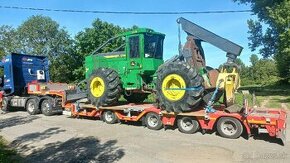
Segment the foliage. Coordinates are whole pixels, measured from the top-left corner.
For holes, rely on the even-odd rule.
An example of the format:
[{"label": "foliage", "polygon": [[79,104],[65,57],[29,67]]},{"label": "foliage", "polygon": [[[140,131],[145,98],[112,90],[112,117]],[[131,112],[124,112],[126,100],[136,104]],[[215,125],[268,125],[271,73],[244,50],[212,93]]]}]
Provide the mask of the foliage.
[{"label": "foliage", "polygon": [[259,59],[255,54],[251,55],[250,60],[252,64],[249,66],[245,66],[245,65],[239,58],[236,63],[241,66],[240,76],[241,78],[241,85],[248,85],[259,84],[266,85],[277,82],[280,78],[278,76],[278,71],[276,67],[276,63],[274,60],[270,59]]},{"label": "foliage", "polygon": [[[133,26],[132,28],[125,29],[127,28],[121,28],[120,26],[116,25],[103,21],[99,19],[97,19],[92,23],[92,27],[88,28],[86,28],[82,31],[77,34],[75,38],[76,44],[75,46],[76,52],[82,61],[82,65],[84,64],[84,60],[85,56],[92,54],[95,50],[109,39],[120,34],[129,30],[131,30],[137,28],[137,26]],[[109,52],[114,50],[119,47],[123,44],[122,38],[114,41],[98,51],[97,53]],[[74,70],[74,75],[78,75],[77,79],[84,79],[85,71],[85,70],[84,66],[79,66],[78,68]]]},{"label": "foliage", "polygon": [[25,21],[17,28],[15,29],[12,27],[4,25],[0,27],[0,53],[2,58],[4,54],[7,54],[13,52],[25,54],[38,55],[47,56],[50,61],[50,75],[52,80],[58,82],[71,82],[76,80],[72,70],[79,63],[78,58],[73,51],[73,41],[70,37],[68,33],[62,28],[60,28],[58,23],[50,18],[45,16],[38,15],[30,17]]},{"label": "foliage", "polygon": [[20,162],[21,157],[17,155],[16,151],[12,150],[8,148],[7,147],[7,142],[2,138],[4,137],[0,136],[0,161],[1,163],[14,162]]},{"label": "foliage", "polygon": [[17,37],[16,31],[13,27],[5,25],[1,26],[0,27],[0,58],[1,58],[6,54],[12,51],[16,51],[18,49],[18,45],[16,35]]},{"label": "foliage", "polygon": [[284,79],[290,81],[290,47],[289,49],[290,41],[290,30],[289,26],[290,22],[290,0],[233,0],[236,2],[246,4],[250,4],[253,12],[258,16],[258,21],[254,20],[248,20],[249,31],[248,33],[250,34],[249,39],[250,41],[249,46],[253,51],[258,49],[261,55],[266,58],[273,56],[276,62],[277,68],[278,68],[279,76]]}]

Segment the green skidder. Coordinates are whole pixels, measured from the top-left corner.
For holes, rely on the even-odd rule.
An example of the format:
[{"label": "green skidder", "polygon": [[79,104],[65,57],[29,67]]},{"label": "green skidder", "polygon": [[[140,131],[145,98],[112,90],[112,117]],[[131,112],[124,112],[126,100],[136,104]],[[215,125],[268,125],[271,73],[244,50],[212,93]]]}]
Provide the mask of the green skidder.
[{"label": "green skidder", "polygon": [[[152,93],[154,89],[154,80],[156,77],[155,73],[158,68],[163,62],[163,43],[165,36],[164,34],[156,32],[151,29],[143,28],[138,28],[138,29],[124,33],[110,39],[102,45],[93,53],[85,59],[86,75],[88,90],[88,97],[92,104],[98,106],[107,105],[111,105],[117,102],[121,94],[123,94],[125,99],[129,102],[135,103],[139,103],[144,101],[150,93]],[[123,43],[112,52],[96,54],[98,50],[110,45],[111,42],[116,40]]]}]

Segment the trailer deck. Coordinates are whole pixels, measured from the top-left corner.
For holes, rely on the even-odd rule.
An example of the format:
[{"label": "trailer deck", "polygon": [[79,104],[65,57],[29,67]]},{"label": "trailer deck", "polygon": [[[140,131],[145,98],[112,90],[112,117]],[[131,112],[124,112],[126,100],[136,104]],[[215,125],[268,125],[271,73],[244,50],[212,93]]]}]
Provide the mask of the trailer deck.
[{"label": "trailer deck", "polygon": [[94,117],[99,118],[110,124],[115,123],[119,121],[132,122],[140,121],[150,129],[157,130],[167,126],[173,126],[177,125],[181,132],[189,134],[197,132],[199,130],[204,133],[207,131],[217,131],[221,136],[229,138],[238,138],[242,133],[246,133],[249,136],[253,135],[255,130],[258,131],[258,134],[265,133],[274,138],[281,139],[284,144],[286,141],[286,117],[287,119],[286,111],[281,109],[269,109],[265,110],[249,108],[244,109],[244,111],[235,113],[229,113],[224,111],[224,106],[215,106],[216,111],[212,113],[206,113],[203,108],[191,112],[175,114],[172,112],[163,111],[153,104],[127,104],[103,107],[96,107],[90,104],[87,104],[83,102],[76,102],[76,103],[65,105],[67,106],[64,113],[73,117]]}]

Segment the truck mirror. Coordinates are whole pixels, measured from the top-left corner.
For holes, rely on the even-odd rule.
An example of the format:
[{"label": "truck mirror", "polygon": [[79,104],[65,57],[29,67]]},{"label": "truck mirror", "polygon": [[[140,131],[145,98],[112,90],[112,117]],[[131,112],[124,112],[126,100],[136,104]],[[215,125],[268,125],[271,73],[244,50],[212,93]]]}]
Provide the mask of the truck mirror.
[{"label": "truck mirror", "polygon": [[45,78],[44,70],[37,70],[37,80],[44,80]]}]

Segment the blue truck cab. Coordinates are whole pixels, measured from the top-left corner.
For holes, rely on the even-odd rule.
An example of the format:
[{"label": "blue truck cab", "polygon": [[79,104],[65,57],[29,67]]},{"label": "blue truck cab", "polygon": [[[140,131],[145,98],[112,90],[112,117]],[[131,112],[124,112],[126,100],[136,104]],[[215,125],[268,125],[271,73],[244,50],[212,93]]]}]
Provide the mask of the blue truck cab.
[{"label": "blue truck cab", "polygon": [[26,88],[27,84],[33,81],[46,82],[50,80],[49,76],[49,72],[48,61],[47,57],[41,56],[37,56],[22,54],[12,53],[10,54],[5,56],[0,63],[0,70],[1,68],[4,75],[2,77],[1,75],[0,83],[2,88],[0,89],[5,92],[4,93],[5,96],[12,95],[18,95],[18,96],[22,95],[26,93]]},{"label": "blue truck cab", "polygon": [[0,75],[0,110],[6,112],[15,108],[25,108],[29,114],[33,115],[41,113],[47,116],[62,113],[62,109],[67,101],[77,100],[81,98],[85,98],[87,96],[86,92],[79,91],[75,85],[71,85],[66,83],[54,83],[50,81],[49,72],[49,67],[48,58],[43,56],[36,56],[23,54],[11,53],[3,58],[0,64],[0,72],[4,75]]}]

